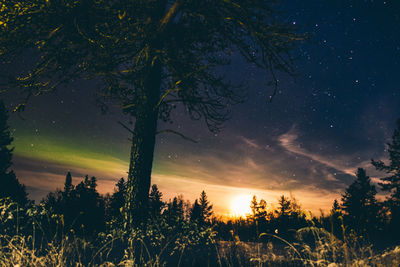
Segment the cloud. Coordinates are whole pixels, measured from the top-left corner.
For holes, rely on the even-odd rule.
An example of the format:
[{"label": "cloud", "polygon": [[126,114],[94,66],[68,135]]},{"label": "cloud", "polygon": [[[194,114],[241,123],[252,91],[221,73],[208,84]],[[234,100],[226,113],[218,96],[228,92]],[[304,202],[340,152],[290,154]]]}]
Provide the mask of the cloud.
[{"label": "cloud", "polygon": [[[203,189],[211,195],[209,199],[214,202],[216,209],[222,212],[227,212],[229,205],[229,200],[224,198],[232,198],[238,194],[257,194],[273,203],[282,194],[286,195],[293,193],[301,202],[306,209],[316,210],[330,208],[333,199],[338,197],[345,187],[346,181],[354,179],[345,170],[343,166],[332,160],[308,151],[300,145],[298,134],[293,127],[290,131],[274,137],[268,136],[268,140],[253,139],[240,135],[233,135],[222,139],[225,143],[210,147],[196,147],[196,150],[191,150],[184,146],[166,150],[169,154],[158,153],[154,163],[152,183],[157,183],[166,197],[172,197],[178,194],[183,194],[193,201]],[[126,177],[128,163],[112,157],[101,158],[101,155],[87,152],[78,155],[72,153],[74,149],[65,149],[59,153],[68,153],[56,160],[51,159],[47,156],[35,157],[46,152],[37,152],[29,157],[17,153],[15,160],[18,177],[27,185],[32,197],[39,200],[48,192],[63,187],[66,172],[71,171],[74,178],[74,183],[79,183],[85,174],[98,177],[99,192],[103,193],[112,192],[115,184],[120,177]],[[166,157],[171,153],[176,153],[175,157]],[[316,203],[314,197],[319,198]],[[70,156],[74,158],[67,159]]]},{"label": "cloud", "polygon": [[[295,127],[292,127],[288,132],[283,134],[279,136],[278,140],[279,140],[280,144],[287,152],[304,157],[321,164],[334,169],[338,171],[349,175],[354,176],[356,168],[353,166],[349,166],[344,163],[349,162],[348,157],[344,156],[335,155],[335,159],[325,157],[319,154],[310,152],[303,148],[300,142],[298,142],[298,134]],[[337,180],[330,176],[325,178]]]},{"label": "cloud", "polygon": [[240,136],[241,140],[247,145],[251,148],[261,149],[259,148],[262,148],[257,144],[255,140],[249,139],[243,136]]}]

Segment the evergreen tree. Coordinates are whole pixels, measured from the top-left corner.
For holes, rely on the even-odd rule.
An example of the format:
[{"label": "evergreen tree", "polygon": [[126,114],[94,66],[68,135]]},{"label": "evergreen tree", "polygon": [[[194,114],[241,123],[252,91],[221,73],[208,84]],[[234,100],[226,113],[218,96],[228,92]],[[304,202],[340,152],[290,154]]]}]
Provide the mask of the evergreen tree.
[{"label": "evergreen tree", "polygon": [[391,194],[386,198],[385,204],[390,211],[392,230],[397,232],[397,236],[400,237],[400,232],[399,228],[400,222],[400,118],[397,121],[397,127],[394,131],[392,138],[392,142],[387,144],[387,150],[389,153],[389,165],[380,160],[376,161],[372,159],[372,165],[374,165],[377,170],[385,172],[389,175],[385,177],[379,179],[382,181],[379,184],[382,190]]},{"label": "evergreen tree", "polygon": [[265,221],[267,214],[267,204],[265,200],[263,199],[261,199],[258,203],[257,199],[258,198],[254,195],[251,202],[250,207],[252,211],[252,215],[255,220],[258,221],[262,220],[263,218]]},{"label": "evergreen tree", "polygon": [[275,211],[275,215],[272,221],[277,225],[275,226],[278,231],[279,235],[285,238],[293,238],[293,230],[302,228],[307,226],[307,220],[305,215],[297,201],[292,195],[289,199],[283,195],[278,199],[279,208]]},{"label": "evergreen tree", "polygon": [[70,172],[68,172],[66,176],[65,182],[64,185],[64,197],[66,198],[70,197],[70,195],[72,191],[74,188],[72,184],[72,176]]},{"label": "evergreen tree", "polygon": [[169,221],[171,223],[173,223],[184,220],[186,216],[185,211],[185,204],[182,196],[181,195],[177,197],[174,197],[172,201],[171,200],[167,203],[167,207],[165,211],[163,213]]},{"label": "evergreen tree", "polygon": [[329,225],[325,225],[326,228],[329,229],[331,233],[340,238],[343,238],[343,232],[342,227],[343,221],[342,217],[343,215],[342,210],[340,204],[337,199],[335,199],[332,206],[329,217]]},{"label": "evergreen tree", "polygon": [[190,214],[190,220],[194,222],[194,221],[198,221],[197,222],[201,220],[201,208],[199,204],[197,199],[196,199],[191,209]]},{"label": "evergreen tree", "polygon": [[342,197],[342,209],[345,213],[344,217],[345,223],[351,227],[355,230],[361,233],[367,233],[371,232],[376,225],[377,221],[377,211],[378,213],[376,197],[375,199],[376,191],[375,186],[371,185],[370,177],[366,175],[366,171],[362,168],[358,168],[356,180],[348,187]]},{"label": "evergreen tree", "polygon": [[104,199],[97,191],[96,177],[89,178],[87,174],[84,179],[75,187],[71,184],[72,178],[70,173],[68,173],[65,182],[64,191],[58,190],[54,193],[49,193],[43,201],[44,204],[47,210],[55,214],[62,215],[63,219],[63,224],[65,233],[69,233],[72,229],[75,235],[84,236],[91,236],[96,233],[103,230],[105,226],[105,214]]},{"label": "evergreen tree", "polygon": [[[58,85],[67,83],[81,77],[101,81],[99,89],[100,100],[105,106],[108,101],[117,102],[125,113],[135,117],[126,200],[126,226],[132,225],[139,217],[145,217],[151,183],[151,174],[156,137],[158,119],[170,121],[175,105],[182,104],[190,117],[196,120],[203,118],[211,131],[218,131],[230,112],[230,105],[243,101],[244,89],[223,76],[218,68],[231,62],[233,51],[236,56],[240,56],[247,62],[262,69],[270,71],[275,85],[279,82],[275,77],[274,70],[293,73],[289,52],[300,38],[295,34],[293,26],[281,21],[276,5],[279,1],[264,1],[242,0],[237,3],[233,1],[200,1],[196,0],[156,1],[90,1],[78,0],[74,1],[21,0],[16,1],[2,1],[1,16],[0,47],[2,62],[12,62],[27,50],[30,55],[38,53],[30,58],[31,63],[21,69],[16,78],[9,84],[21,87],[28,96],[54,90]],[[23,109],[24,102],[18,108]]]},{"label": "evergreen tree", "polygon": [[107,219],[111,224],[112,228],[115,224],[122,226],[122,222],[123,218],[122,213],[122,209],[124,205],[125,196],[126,190],[126,182],[124,178],[120,178],[116,184],[115,187],[114,191],[110,198],[106,211],[108,219]]},{"label": "evergreen tree", "polygon": [[209,222],[213,213],[212,209],[213,207],[208,200],[208,198],[204,190],[203,190],[200,195],[200,197],[198,201],[200,209],[200,221],[203,222]]},{"label": "evergreen tree", "polygon": [[152,217],[156,217],[160,215],[165,204],[164,203],[162,200],[162,194],[158,189],[157,185],[153,183],[149,197],[149,206],[150,214]]},{"label": "evergreen tree", "polygon": [[9,148],[13,140],[10,133],[8,123],[7,125],[8,118],[8,114],[3,102],[0,100],[0,198],[10,197],[14,201],[18,203],[23,206],[28,203],[27,194],[24,185],[20,184],[15,174],[12,170],[9,170],[12,164],[12,158],[13,148]]},{"label": "evergreen tree", "polygon": [[279,207],[277,211],[277,212],[279,216],[288,216],[291,212],[291,206],[292,204],[289,198],[288,198],[283,195],[279,198],[279,199],[278,203]]},{"label": "evergreen tree", "polygon": [[335,199],[332,206],[331,213],[340,213],[341,209],[340,205],[337,199]]}]

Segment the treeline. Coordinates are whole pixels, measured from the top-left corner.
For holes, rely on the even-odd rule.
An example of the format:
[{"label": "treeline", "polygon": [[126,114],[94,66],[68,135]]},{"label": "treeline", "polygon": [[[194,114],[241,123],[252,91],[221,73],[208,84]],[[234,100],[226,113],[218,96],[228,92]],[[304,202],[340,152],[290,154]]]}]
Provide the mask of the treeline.
[{"label": "treeline", "polygon": [[[156,257],[166,251],[163,261],[174,267],[179,263],[185,265],[200,264],[204,258],[213,259],[217,258],[214,245],[216,233],[212,226],[212,206],[203,190],[198,199],[191,203],[179,195],[168,201],[163,201],[162,194],[158,189],[157,185],[152,185],[147,212],[147,221],[132,229],[127,229],[124,224],[122,208],[124,204],[127,185],[123,177],[118,181],[112,194],[101,195],[97,190],[97,178],[85,176],[81,182],[76,185],[72,184],[72,176],[68,171],[63,188],[50,193],[36,206],[31,200],[24,204],[16,202],[10,197],[0,199],[0,242],[6,243],[10,239],[17,236],[26,238],[29,245],[39,251],[52,246],[64,246],[66,239],[72,247],[67,260],[71,260],[66,266],[73,265],[78,257],[85,266],[90,264],[94,256],[99,257],[97,263],[101,263],[107,253],[107,261],[120,262],[126,257],[133,257],[135,261],[140,262],[154,261]],[[107,247],[107,251],[100,250]]]},{"label": "treeline", "polygon": [[[89,238],[101,232],[108,232],[125,229],[122,209],[124,204],[127,184],[123,177],[118,181],[112,194],[100,195],[97,190],[97,179],[94,177],[85,176],[83,180],[75,186],[72,183],[72,177],[70,172],[67,172],[63,190],[59,189],[54,192],[49,193],[41,202],[39,206],[45,211],[49,213],[52,218],[62,218],[62,227],[64,235],[70,232],[78,236]],[[186,200],[181,196],[175,197],[171,200],[164,202],[162,198],[163,194],[159,190],[156,184],[151,187],[147,212],[147,216],[151,221],[164,220],[169,224],[173,224],[180,221],[192,222],[201,225],[211,224],[212,206],[209,201],[205,192],[201,192],[199,198],[195,200],[193,204]],[[59,226],[55,224],[53,228]]]},{"label": "treeline", "polygon": [[[107,253],[118,260],[123,258],[124,249],[129,242],[142,253],[144,245],[147,252],[158,253],[169,251],[168,262],[173,263],[189,261],[202,258],[206,253],[208,258],[216,258],[212,245],[217,241],[238,241],[270,242],[274,238],[282,239],[291,242],[295,240],[299,229],[310,227],[324,228],[339,239],[344,240],[350,238],[356,242],[372,244],[379,248],[398,244],[400,237],[400,119],[391,141],[388,145],[389,159],[388,163],[372,160],[372,164],[377,170],[385,172],[386,176],[380,179],[379,188],[387,193],[387,199],[379,202],[376,198],[377,189],[364,169],[359,168],[354,181],[343,193],[339,201],[335,200],[330,213],[316,217],[302,210],[296,199],[283,196],[278,200],[278,207],[274,209],[263,199],[259,200],[254,196],[250,204],[251,214],[243,218],[220,219],[214,216],[212,208],[205,192],[201,192],[200,197],[192,203],[178,196],[168,201],[164,201],[157,185],[153,185],[149,194],[149,202],[144,217],[149,218],[134,230],[124,226],[123,209],[127,187],[126,181],[122,178],[117,182],[113,194],[101,195],[97,190],[97,178],[85,176],[80,183],[73,185],[71,173],[67,173],[63,188],[50,193],[37,205],[28,199],[25,187],[21,185],[10,167],[12,163],[12,139],[7,123],[7,115],[4,105],[0,104],[0,238],[7,236],[28,236],[32,246],[41,246],[50,242],[62,242],[66,239],[91,241],[92,255],[112,238],[113,242],[118,239],[120,243],[115,245],[113,250]],[[144,255],[136,252],[135,257]]]},{"label": "treeline", "polygon": [[[351,239],[364,244],[374,244],[378,249],[399,244],[400,236],[400,118],[391,140],[387,145],[389,157],[387,162],[371,160],[371,164],[379,171],[385,172],[385,176],[379,179],[377,190],[364,168],[358,168],[355,180],[344,191],[340,200],[335,200],[329,214],[322,214],[318,217],[313,216],[302,210],[295,199],[289,199],[282,196],[279,200],[279,207],[275,210],[268,209],[267,203],[262,198],[259,202],[254,196],[251,206],[252,213],[245,218],[235,219],[218,223],[218,232],[224,240],[235,234],[245,240],[260,241],[260,235],[265,238],[269,236],[276,235],[291,241],[296,239],[295,235],[297,230],[307,226],[321,227],[332,233],[338,238],[343,240],[350,237]],[[388,196],[382,201],[378,201],[376,196],[378,188]]]}]

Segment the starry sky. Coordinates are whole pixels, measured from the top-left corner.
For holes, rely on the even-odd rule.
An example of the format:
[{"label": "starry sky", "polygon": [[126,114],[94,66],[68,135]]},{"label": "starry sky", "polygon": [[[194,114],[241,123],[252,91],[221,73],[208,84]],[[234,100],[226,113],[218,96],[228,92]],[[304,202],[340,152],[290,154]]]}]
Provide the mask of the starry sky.
[{"label": "starry sky", "polygon": [[[158,128],[178,130],[196,141],[192,143],[173,135],[158,135],[151,182],[158,184],[166,200],[180,193],[190,200],[194,200],[202,190],[206,191],[218,214],[225,215],[230,213],[229,205],[235,197],[256,195],[273,205],[281,194],[292,195],[301,202],[302,207],[318,215],[319,209],[328,210],[334,201],[353,180],[357,167],[365,167],[375,183],[380,175],[370,166],[370,159],[386,159],[385,143],[390,141],[396,119],[400,117],[400,91],[398,80],[400,72],[400,2],[375,0],[341,1],[289,0],[281,7],[287,21],[298,26],[300,32],[308,32],[309,40],[302,43],[294,50],[296,78],[279,74],[280,90],[271,103],[267,100],[274,89],[266,85],[270,78],[265,72],[245,63],[241,58],[233,58],[233,64],[223,69],[227,77],[247,83],[249,99],[244,103],[233,107],[231,118],[217,135],[210,133],[203,122],[190,120],[178,109],[173,124],[160,123]],[[127,174],[130,147],[129,132],[119,125],[118,120],[128,124],[130,120],[115,107],[111,107],[109,113],[103,115],[94,100],[95,84],[90,81],[76,81],[52,94],[33,98],[24,113],[11,115],[10,124],[15,146],[13,167],[20,181],[26,185],[31,198],[38,201],[50,191],[63,186],[66,172],[71,171],[76,184],[86,174],[97,176],[100,193],[112,192],[117,180]],[[6,103],[11,107],[15,103],[11,100]]]}]

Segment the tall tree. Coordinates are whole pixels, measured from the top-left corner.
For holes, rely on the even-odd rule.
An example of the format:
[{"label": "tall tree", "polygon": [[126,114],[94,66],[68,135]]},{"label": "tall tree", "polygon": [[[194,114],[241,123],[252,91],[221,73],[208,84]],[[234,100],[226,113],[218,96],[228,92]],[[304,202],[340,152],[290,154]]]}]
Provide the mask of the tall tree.
[{"label": "tall tree", "polygon": [[265,200],[263,199],[261,199],[258,203],[257,197],[254,195],[251,202],[250,207],[252,211],[252,215],[254,219],[254,220],[259,221],[263,219],[266,219],[267,213],[267,204]]},{"label": "tall tree", "polygon": [[68,172],[66,176],[65,182],[64,185],[64,190],[65,198],[68,198],[69,197],[71,192],[74,188],[72,184],[72,176],[70,172]]},{"label": "tall tree", "polygon": [[199,222],[204,223],[209,222],[213,213],[212,209],[213,207],[212,203],[211,205],[206,194],[204,190],[203,190],[200,195],[199,199],[195,201],[197,201],[199,209]]},{"label": "tall tree", "polygon": [[149,210],[152,217],[156,217],[160,215],[161,215],[162,210],[165,205],[165,204],[162,200],[162,195],[163,195],[159,190],[157,185],[155,184],[153,184],[151,188],[151,191],[149,197],[150,202],[149,203]]},{"label": "tall tree", "polygon": [[[219,67],[230,63],[233,56],[243,57],[246,61],[270,72],[276,85],[274,70],[293,73],[288,55],[295,41],[300,40],[293,30],[293,25],[282,23],[275,9],[279,1],[243,0],[163,0],[131,1],[123,0],[109,1],[79,0],[75,1],[20,0],[18,1],[2,1],[0,11],[0,50],[1,62],[12,64],[21,59],[21,55],[30,56],[29,62],[15,79],[10,79],[7,84],[22,88],[26,98],[54,90],[58,86],[80,78],[94,79],[102,82],[98,89],[101,103],[117,102],[122,110],[135,118],[132,142],[125,208],[127,226],[135,220],[139,222],[147,207],[156,134],[160,132],[175,132],[171,130],[159,131],[157,127],[158,118],[168,122],[176,104],[181,104],[193,120],[204,119],[210,131],[217,131],[228,116],[231,104],[242,101],[245,92],[233,84],[218,71]],[[24,102],[16,108],[22,111]]]},{"label": "tall tree", "polygon": [[24,185],[20,184],[15,174],[12,170],[9,170],[12,164],[12,156],[13,148],[9,148],[13,140],[10,133],[8,123],[7,125],[8,117],[7,111],[2,101],[0,101],[0,198],[10,197],[14,201],[20,204],[20,205],[24,205],[28,202],[26,190]]},{"label": "tall tree", "polygon": [[385,172],[389,175],[385,177],[379,179],[382,181],[379,184],[382,190],[390,193],[385,202],[390,211],[391,217],[391,223],[395,228],[400,237],[400,230],[397,228],[400,224],[400,118],[397,121],[397,127],[394,131],[392,138],[392,142],[387,144],[387,150],[389,153],[389,165],[380,160],[376,161],[372,159],[372,164],[377,170]]},{"label": "tall tree", "polygon": [[[96,188],[97,187],[96,178],[87,176],[76,186],[68,183],[72,178],[69,172],[66,177],[65,185],[70,185],[65,187],[64,191],[58,190],[53,193],[49,193],[42,202],[47,210],[55,214],[62,215],[64,230],[74,230],[74,234],[86,236],[91,236],[99,231],[104,230],[105,224],[105,216],[104,199],[98,192]],[[65,190],[69,190],[68,194]]]},{"label": "tall tree", "polygon": [[345,213],[344,217],[346,224],[350,225],[354,230],[365,233],[371,232],[377,221],[377,213],[378,215],[377,202],[375,197],[376,193],[375,185],[371,185],[370,177],[366,175],[366,171],[362,168],[358,168],[356,175],[356,179],[346,190],[342,197],[342,209]]},{"label": "tall tree", "polygon": [[126,182],[124,178],[120,178],[116,184],[115,187],[114,191],[112,195],[109,200],[108,205],[106,210],[108,219],[114,229],[116,224],[117,225],[123,226],[122,222],[123,218],[122,209],[124,205],[124,196],[126,192]]},{"label": "tall tree", "polygon": [[279,216],[288,216],[292,211],[292,205],[291,200],[283,195],[280,197],[278,201],[279,206],[276,212],[277,212]]}]

